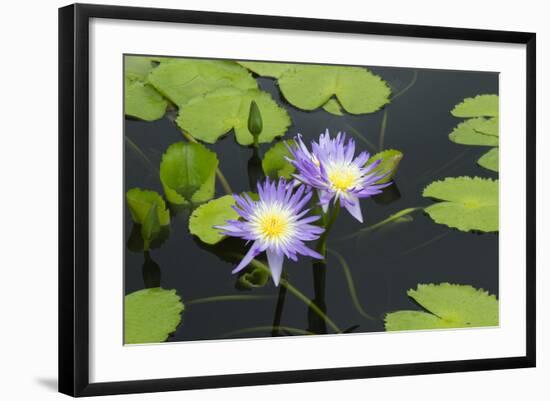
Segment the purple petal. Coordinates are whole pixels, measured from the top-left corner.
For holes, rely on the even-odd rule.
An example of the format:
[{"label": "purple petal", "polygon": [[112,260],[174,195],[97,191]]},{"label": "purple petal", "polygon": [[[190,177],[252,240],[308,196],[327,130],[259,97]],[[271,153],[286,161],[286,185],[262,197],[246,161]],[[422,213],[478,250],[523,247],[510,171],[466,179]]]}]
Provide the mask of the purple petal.
[{"label": "purple petal", "polygon": [[361,223],[363,222],[363,218],[360,206],[359,200],[357,197],[347,196],[349,197],[345,200],[343,205],[353,217]]},{"label": "purple petal", "polygon": [[278,252],[269,248],[266,250],[268,262],[271,273],[275,286],[278,286],[279,284],[282,271],[284,256],[283,252]]},{"label": "purple petal", "polygon": [[258,241],[255,241],[247,253],[243,258],[239,264],[232,272],[233,273],[237,273],[246,267],[252,260],[252,259],[260,253],[260,245]]}]

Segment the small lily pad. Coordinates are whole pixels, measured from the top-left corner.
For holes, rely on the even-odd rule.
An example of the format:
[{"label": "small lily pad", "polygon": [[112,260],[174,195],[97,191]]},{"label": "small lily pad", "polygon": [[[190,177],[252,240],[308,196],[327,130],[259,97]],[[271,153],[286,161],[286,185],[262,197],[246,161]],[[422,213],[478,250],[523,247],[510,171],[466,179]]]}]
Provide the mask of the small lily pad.
[{"label": "small lily pad", "polygon": [[326,66],[320,65],[297,65],[292,69],[288,70],[281,75],[278,81],[282,93],[286,100],[298,108],[305,110],[314,110],[326,104],[334,95],[346,112],[353,114],[371,113],[378,110],[390,101],[391,90],[385,81],[365,68],[359,67]]},{"label": "small lily pad", "polygon": [[143,224],[154,203],[157,205],[157,213],[159,224],[162,226],[167,226],[170,222],[170,215],[162,196],[156,192],[151,190],[143,190],[139,188],[133,188],[126,192],[126,198],[130,211],[132,219],[136,224]]},{"label": "small lily pad", "polygon": [[385,326],[387,331],[431,329],[499,326],[499,306],[496,297],[481,289],[477,289],[471,286],[445,283],[439,284],[419,284],[416,290],[411,289],[406,293],[427,311],[398,311],[387,314],[385,318]]},{"label": "small lily pad", "polygon": [[125,100],[124,98],[125,115],[147,121],[154,121],[164,116],[168,103],[157,91],[146,82],[147,76],[153,68],[151,60],[145,57],[137,56],[125,56],[124,61],[124,73],[125,79],[124,90]]},{"label": "small lily pad", "polygon": [[330,98],[329,101],[322,106],[325,111],[331,114],[338,116],[343,116],[344,114],[342,107],[339,102],[334,98]]},{"label": "small lily pad", "polygon": [[194,210],[189,220],[189,229],[191,234],[195,235],[203,242],[210,245],[217,244],[226,237],[220,233],[220,229],[213,227],[225,225],[227,220],[235,220],[239,218],[238,214],[233,208],[235,201],[233,195],[226,195],[208,202],[200,206]]},{"label": "small lily pad", "polygon": [[292,64],[273,62],[264,62],[242,61],[238,61],[238,64],[248,69],[258,75],[263,77],[278,78],[285,72],[290,69],[294,68],[297,64]]},{"label": "small lily pad", "polygon": [[287,146],[294,146],[294,140],[285,140],[277,143],[266,152],[262,161],[262,168],[265,175],[273,179],[283,178],[287,179],[291,179],[292,175],[295,171],[295,167],[285,158],[291,156]]},{"label": "small lily pad", "polygon": [[367,166],[379,160],[382,160],[378,166],[372,171],[380,174],[384,174],[389,173],[389,174],[375,183],[379,184],[386,183],[390,181],[393,177],[397,171],[399,164],[403,157],[403,153],[397,150],[393,149],[389,149],[378,153],[374,155],[367,161]]},{"label": "small lily pad", "polygon": [[215,143],[219,138],[233,129],[235,133],[237,142],[242,145],[252,145],[254,139],[248,128],[248,120],[251,101],[255,101],[261,114],[263,127],[262,132],[258,137],[259,143],[269,143],[276,137],[284,135],[291,122],[287,111],[276,103],[267,92],[254,89],[244,91],[236,88],[223,88],[205,95],[197,97],[181,107],[178,117],[176,121],[179,127],[187,132],[197,139],[209,143]]},{"label": "small lily pad", "polygon": [[499,148],[493,148],[486,153],[478,160],[478,164],[483,167],[492,171],[497,172],[499,171]]},{"label": "small lily pad", "polygon": [[168,290],[160,288],[153,288],[136,291],[125,296],[124,305],[124,344],[156,343],[165,341],[170,334],[174,332],[181,321],[181,314],[184,308],[181,298],[177,295],[175,290]]},{"label": "small lily pad", "polygon": [[183,205],[190,202],[195,203],[205,202],[213,197],[215,186],[215,175],[218,164],[218,160],[216,154],[205,147],[201,144],[197,143],[178,142],[169,146],[163,155],[160,167],[160,178],[167,198],[169,202],[177,205]]},{"label": "small lily pad", "polygon": [[449,139],[454,142],[460,144],[467,145],[490,146],[499,146],[499,137],[491,134],[486,134],[481,132],[480,129],[487,129],[487,122],[482,118],[473,118],[465,121],[457,125],[449,135]]},{"label": "small lily pad", "polygon": [[436,181],[427,186],[423,192],[423,196],[441,201],[425,208],[425,212],[438,224],[443,224],[461,231],[469,231],[473,230],[485,232],[496,232],[499,228],[499,218],[498,211],[499,199],[498,180],[486,179],[478,177],[459,177],[455,178],[446,178],[442,181]]},{"label": "small lily pad", "polygon": [[241,89],[257,89],[257,84],[255,80],[247,70],[234,62],[213,60],[178,59],[168,62],[162,62],[158,67],[154,69],[148,77],[148,82],[180,108],[194,98],[224,87],[233,87]]},{"label": "small lily pad", "polygon": [[479,95],[472,98],[466,98],[459,104],[455,106],[451,112],[452,115],[456,117],[495,117],[499,115],[499,99],[498,95],[492,94],[482,94],[484,95]]},{"label": "small lily pad", "polygon": [[243,289],[249,290],[262,287],[266,285],[270,277],[270,273],[265,269],[251,266],[242,274],[241,274],[237,282],[237,286]]}]

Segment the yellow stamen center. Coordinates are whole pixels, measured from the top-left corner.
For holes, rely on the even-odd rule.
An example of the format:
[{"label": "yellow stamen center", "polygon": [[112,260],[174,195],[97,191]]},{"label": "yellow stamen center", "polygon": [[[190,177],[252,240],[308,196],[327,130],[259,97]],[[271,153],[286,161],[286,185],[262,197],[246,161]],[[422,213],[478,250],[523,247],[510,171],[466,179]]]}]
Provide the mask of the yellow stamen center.
[{"label": "yellow stamen center", "polygon": [[328,177],[330,181],[334,188],[340,191],[346,191],[354,186],[358,176],[357,172],[351,168],[347,166],[342,166],[332,170],[328,173]]},{"label": "yellow stamen center", "polygon": [[288,221],[283,216],[273,213],[272,214],[268,214],[262,217],[259,225],[262,233],[267,237],[271,239],[277,238],[284,234],[287,230],[288,226]]}]

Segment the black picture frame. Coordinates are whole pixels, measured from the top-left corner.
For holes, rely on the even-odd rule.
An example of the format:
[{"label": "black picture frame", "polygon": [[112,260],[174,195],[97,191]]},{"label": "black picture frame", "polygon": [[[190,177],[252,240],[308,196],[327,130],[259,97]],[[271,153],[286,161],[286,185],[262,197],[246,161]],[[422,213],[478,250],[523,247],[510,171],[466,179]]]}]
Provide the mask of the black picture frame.
[{"label": "black picture frame", "polygon": [[[333,20],[164,9],[78,4],[59,8],[59,391],[72,396],[84,396],[242,386],[410,375],[534,367],[536,362],[535,266],[536,207],[535,203],[536,83],[536,34],[532,33]],[[91,18],[170,22],[213,25],[395,36],[524,44],[526,48],[526,88],[527,202],[526,317],[526,355],[519,357],[468,360],[275,372],[96,383],[89,382],[89,193],[89,70],[89,23]]]}]

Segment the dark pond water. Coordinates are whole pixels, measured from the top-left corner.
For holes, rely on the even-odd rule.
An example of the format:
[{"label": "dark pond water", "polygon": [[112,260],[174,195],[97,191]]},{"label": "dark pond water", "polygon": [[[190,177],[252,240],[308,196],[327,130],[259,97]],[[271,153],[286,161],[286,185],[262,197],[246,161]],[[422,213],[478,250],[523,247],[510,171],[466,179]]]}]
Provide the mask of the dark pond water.
[{"label": "dark pond water", "polygon": [[[326,269],[315,269],[307,258],[300,259],[298,263],[284,262],[289,281],[310,299],[315,299],[340,328],[356,332],[383,331],[383,316],[388,312],[405,309],[421,310],[405,293],[420,283],[453,282],[485,289],[498,296],[498,234],[465,233],[437,224],[421,212],[412,213],[412,220],[389,225],[380,230],[348,240],[340,239],[363,227],[376,223],[405,208],[432,204],[420,195],[427,184],[444,177],[465,175],[497,178],[497,174],[476,165],[477,159],[487,151],[486,147],[462,146],[449,141],[448,134],[460,120],[451,116],[449,111],[464,98],[483,93],[498,93],[498,73],[433,70],[418,70],[415,85],[389,104],[383,147],[400,149],[404,154],[393,188],[377,198],[361,201],[365,221],[363,226],[345,213],[341,213],[330,234],[328,247],[342,255],[348,264],[360,304],[374,319],[365,319],[354,305],[343,268],[333,252],[329,255]],[[331,332],[308,308],[306,304],[288,292],[277,308],[279,291],[270,280],[265,287],[249,291],[235,288],[237,277],[230,273],[235,264],[217,256],[216,250],[205,246],[189,234],[187,226],[189,211],[173,215],[169,236],[162,246],[151,251],[148,258],[141,252],[133,252],[125,245],[125,294],[159,283],[164,288],[175,288],[184,301],[224,295],[266,295],[272,297],[251,301],[224,301],[192,304],[186,307],[181,325],[168,341],[215,339],[238,330],[277,324],[320,333]],[[163,192],[158,175],[161,155],[170,144],[184,139],[170,119],[165,118],[151,123],[126,119],[125,190],[137,187]],[[371,148],[355,136],[359,147],[377,152],[384,110],[363,116],[334,116],[323,111],[302,112],[282,100],[274,79],[258,78],[259,85],[289,110],[293,123],[286,136],[301,132],[307,140],[315,138],[328,127],[332,133],[357,130],[376,148]],[[211,147],[218,155],[221,169],[235,192],[249,190],[247,166],[253,150],[237,145],[232,133]],[[414,77],[415,70],[406,68],[369,67],[391,84],[394,94],[406,87]],[[272,336],[271,330],[265,329],[229,336],[233,338]],[[127,209],[124,222],[126,239],[130,237],[133,222]],[[244,253],[244,241],[225,240],[223,246],[234,246]],[[217,182],[217,196],[224,192]],[[263,145],[262,153],[271,146]]]}]

